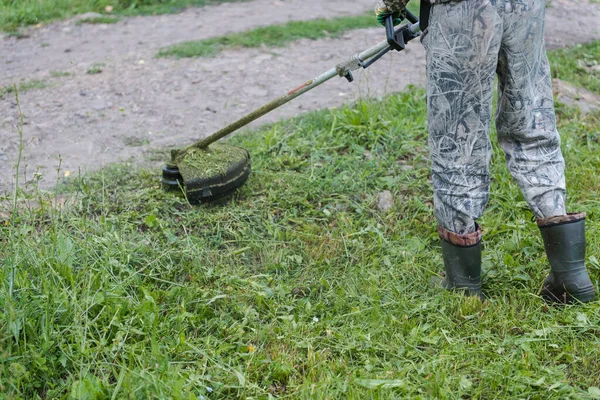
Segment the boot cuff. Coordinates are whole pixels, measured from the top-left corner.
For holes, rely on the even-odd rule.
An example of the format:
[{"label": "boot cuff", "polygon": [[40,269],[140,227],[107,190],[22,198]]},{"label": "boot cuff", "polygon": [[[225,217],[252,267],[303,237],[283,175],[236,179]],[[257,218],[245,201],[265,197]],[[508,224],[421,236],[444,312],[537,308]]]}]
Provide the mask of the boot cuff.
[{"label": "boot cuff", "polygon": [[458,234],[450,231],[446,229],[441,226],[438,226],[438,233],[441,239],[454,245],[461,247],[469,247],[477,245],[481,241],[482,237],[482,230],[480,226],[476,224],[476,231],[472,233],[466,234]]},{"label": "boot cuff", "polygon": [[586,219],[586,213],[568,213],[567,215],[557,216],[552,216],[547,218],[537,219],[537,223],[538,227],[543,228],[548,227],[570,223],[578,222]]}]

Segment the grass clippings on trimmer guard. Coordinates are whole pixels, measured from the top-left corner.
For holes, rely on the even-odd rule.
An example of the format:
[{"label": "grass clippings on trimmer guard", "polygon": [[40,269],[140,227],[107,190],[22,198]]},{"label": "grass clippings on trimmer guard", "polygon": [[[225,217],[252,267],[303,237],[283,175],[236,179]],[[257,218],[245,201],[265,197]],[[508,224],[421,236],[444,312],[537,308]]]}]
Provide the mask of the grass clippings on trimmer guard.
[{"label": "grass clippings on trimmer guard", "polygon": [[193,148],[174,157],[175,163],[166,165],[163,169],[162,183],[165,189],[174,190],[182,189],[190,203],[195,204],[228,194],[243,184],[247,179],[251,170],[250,156],[247,150],[242,148],[224,144],[214,144],[204,148]]}]

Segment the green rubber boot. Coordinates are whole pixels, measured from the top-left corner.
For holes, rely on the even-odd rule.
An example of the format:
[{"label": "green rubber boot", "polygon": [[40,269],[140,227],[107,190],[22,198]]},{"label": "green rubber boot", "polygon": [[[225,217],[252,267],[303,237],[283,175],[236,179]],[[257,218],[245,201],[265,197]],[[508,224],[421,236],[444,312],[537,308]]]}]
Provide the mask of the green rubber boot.
[{"label": "green rubber boot", "polygon": [[481,285],[481,229],[478,227],[475,233],[467,235],[459,235],[448,231],[440,227],[438,231],[440,235],[443,260],[444,260],[445,274],[444,279],[434,278],[432,284],[441,284],[442,287],[449,290],[461,290],[468,296],[476,296],[483,300]]},{"label": "green rubber boot", "polygon": [[579,302],[584,303],[593,300],[595,296],[594,287],[585,266],[586,241],[585,236],[585,213],[580,213],[537,220],[544,243],[547,256],[551,267],[551,271],[545,280],[540,294],[547,302],[569,304]]}]

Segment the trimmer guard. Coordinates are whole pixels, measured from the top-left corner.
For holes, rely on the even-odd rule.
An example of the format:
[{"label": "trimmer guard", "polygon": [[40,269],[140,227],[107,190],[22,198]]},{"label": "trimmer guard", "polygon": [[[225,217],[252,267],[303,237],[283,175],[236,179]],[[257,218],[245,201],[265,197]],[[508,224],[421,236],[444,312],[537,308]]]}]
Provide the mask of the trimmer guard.
[{"label": "trimmer guard", "polygon": [[184,192],[188,200],[192,204],[198,204],[205,201],[209,201],[229,194],[244,184],[251,172],[251,165],[250,156],[247,150],[238,147],[223,145],[218,145],[238,150],[235,159],[230,160],[227,169],[213,175],[200,176],[181,161],[177,165],[173,164],[169,164],[163,167],[161,183],[166,190],[180,190]]}]

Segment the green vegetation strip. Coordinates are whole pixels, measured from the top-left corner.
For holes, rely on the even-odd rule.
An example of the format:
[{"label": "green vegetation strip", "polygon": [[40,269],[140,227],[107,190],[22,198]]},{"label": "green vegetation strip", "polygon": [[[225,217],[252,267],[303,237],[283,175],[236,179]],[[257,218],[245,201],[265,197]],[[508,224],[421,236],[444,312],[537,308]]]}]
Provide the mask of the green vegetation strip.
[{"label": "green vegetation strip", "polygon": [[563,80],[571,82],[586,89],[600,94],[600,41],[579,45],[570,48],[554,51],[549,54],[553,77]]},{"label": "green vegetation strip", "polygon": [[76,24],[78,25],[87,24],[114,24],[120,21],[120,18],[116,17],[108,16],[102,16],[98,17],[86,18],[78,20]]},{"label": "green vegetation strip", "polygon": [[188,41],[161,49],[158,53],[157,57],[173,57],[177,58],[192,57],[211,57],[226,49],[237,48],[255,48],[263,46],[274,47],[282,47],[294,41],[301,39],[319,39],[329,37],[338,37],[351,30],[378,26],[373,14],[329,19],[321,19],[302,21],[293,21],[285,24],[262,27],[248,31],[196,41]]},{"label": "green vegetation strip", "polygon": [[47,22],[89,12],[105,12],[107,6],[112,7],[115,14],[122,15],[152,15],[179,12],[188,6],[203,6],[231,2],[238,2],[247,0],[0,0],[0,30],[11,31],[23,26]]}]

